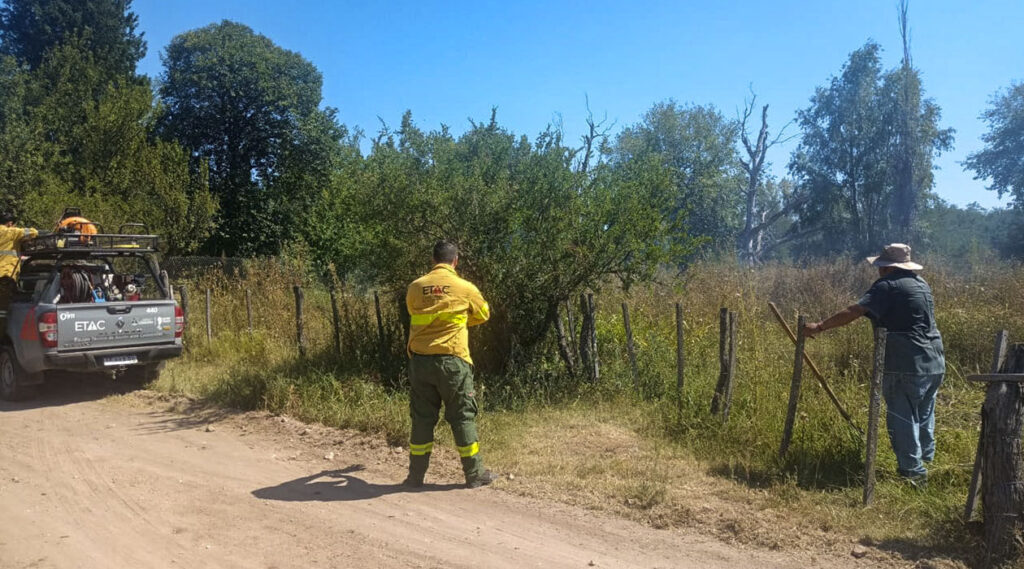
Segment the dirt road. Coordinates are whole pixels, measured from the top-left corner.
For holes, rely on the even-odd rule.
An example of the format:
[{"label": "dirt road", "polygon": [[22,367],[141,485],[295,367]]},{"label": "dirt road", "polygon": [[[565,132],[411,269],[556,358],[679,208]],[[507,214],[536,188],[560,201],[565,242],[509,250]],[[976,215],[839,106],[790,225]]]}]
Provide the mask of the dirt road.
[{"label": "dirt road", "polygon": [[[170,409],[170,403],[150,394],[110,397],[105,383],[85,389],[62,384],[35,402],[0,404],[0,568],[290,568],[461,567],[678,568],[866,566],[868,560],[792,553],[745,550],[680,531],[657,530],[590,512],[518,498],[496,487],[468,491],[459,486],[454,468],[439,469],[450,482],[410,493],[399,486],[405,454],[372,438],[256,413],[237,414],[207,410],[182,413]],[[455,457],[435,457],[455,464]]]}]

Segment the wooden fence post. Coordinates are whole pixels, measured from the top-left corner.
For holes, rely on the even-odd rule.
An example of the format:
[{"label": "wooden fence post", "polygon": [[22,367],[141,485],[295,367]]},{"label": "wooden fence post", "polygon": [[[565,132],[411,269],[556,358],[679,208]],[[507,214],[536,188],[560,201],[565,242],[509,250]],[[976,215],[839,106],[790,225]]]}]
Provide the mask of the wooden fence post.
[{"label": "wooden fence post", "polygon": [[600,374],[600,369],[596,331],[596,305],[593,293],[588,293],[587,298],[588,309],[590,313],[591,331],[590,335],[591,345],[591,351],[593,371],[593,380],[596,384],[599,380]]},{"label": "wooden fence post", "polygon": [[[982,468],[982,501],[983,505],[987,562],[991,567],[1015,559],[1020,553],[1019,545],[1024,527],[1024,466],[1022,462],[1021,430],[1024,425],[1024,402],[1019,375],[1017,381],[993,381],[989,384],[982,409],[984,429]],[[1024,344],[1017,343],[1012,346],[1001,373],[1011,374],[1024,374]]]},{"label": "wooden fence post", "polygon": [[575,321],[574,320],[571,304],[569,300],[565,300],[565,306],[570,339],[569,344],[571,349],[574,368],[579,362],[579,347],[577,342]]},{"label": "wooden fence post", "polygon": [[250,335],[253,333],[253,315],[251,301],[251,292],[249,288],[245,288],[245,299],[246,305],[247,323],[248,331]]},{"label": "wooden fence post", "polygon": [[731,403],[734,383],[735,379],[736,359],[737,329],[737,315],[734,311],[730,311],[728,317],[729,338],[728,369],[724,393],[724,401],[722,415],[722,419],[723,423],[728,420],[731,408]]},{"label": "wooden fence post", "polygon": [[174,294],[173,287],[170,280],[169,276],[166,270],[161,270],[160,277],[167,295],[167,298],[174,299]]},{"label": "wooden fence post", "polygon": [[622,302],[621,307],[622,307],[623,319],[627,345],[627,352],[630,363],[634,389],[638,394],[640,391],[639,378],[632,331],[628,306],[626,302]]},{"label": "wooden fence post", "polygon": [[684,382],[684,366],[685,362],[684,351],[684,341],[683,312],[681,303],[677,302],[675,305],[676,319],[677,345],[676,356],[677,372],[676,393],[678,413],[681,419],[682,413],[682,398]]},{"label": "wooden fence post", "polygon": [[[964,518],[965,523],[970,522],[973,516],[980,490],[983,458],[983,445],[985,433],[984,415],[981,414],[981,424],[974,465],[965,509]],[[991,373],[996,374],[1002,369],[1007,354],[1008,342],[1008,334],[1007,330],[1001,330],[996,335]]]},{"label": "wooden fence post", "polygon": [[718,414],[721,409],[723,402],[729,375],[729,309],[721,306],[719,316],[719,322],[720,326],[719,335],[719,356],[720,372],[719,377],[712,400],[710,411],[712,415]]},{"label": "wooden fence post", "polygon": [[374,295],[375,311],[378,330],[378,335],[380,351],[380,357],[383,358],[385,354],[385,333],[379,296],[378,291],[374,291]]},{"label": "wooden fence post", "polygon": [[334,340],[336,355],[340,357],[342,353],[342,339],[340,317],[337,299],[336,288],[332,285],[330,289],[330,300],[331,304]]},{"label": "wooden fence post", "polygon": [[208,344],[212,342],[213,337],[212,318],[212,312],[211,289],[207,288],[206,291],[206,323]]},{"label": "wooden fence post", "polygon": [[797,408],[801,389],[805,342],[804,328],[806,321],[805,316],[799,314],[792,380],[785,424],[779,451],[780,458],[784,458],[791,442],[793,430],[796,418]]},{"label": "wooden fence post", "polygon": [[581,368],[592,383],[596,381],[593,374],[594,367],[592,361],[593,357],[592,352],[593,343],[591,339],[591,334],[593,334],[593,319],[589,307],[585,293],[581,293],[579,299],[580,305],[581,319],[579,341],[579,349]]},{"label": "wooden fence post", "polygon": [[293,290],[295,298],[297,343],[300,356],[306,357],[306,345],[304,333],[304,313],[303,306],[304,296],[302,287],[298,285],[294,285]]},{"label": "wooden fence post", "polygon": [[886,336],[887,332],[885,328],[879,327],[874,329],[874,354],[869,399],[869,409],[865,465],[865,478],[863,494],[863,502],[865,506],[870,505],[873,500],[875,483],[875,462],[877,453],[878,435],[878,426],[881,408],[881,395],[885,361]]},{"label": "wooden fence post", "polygon": [[183,284],[179,286],[179,292],[181,299],[181,306],[184,318],[186,323],[186,328],[190,316],[189,311],[189,300],[188,289],[187,285]]}]

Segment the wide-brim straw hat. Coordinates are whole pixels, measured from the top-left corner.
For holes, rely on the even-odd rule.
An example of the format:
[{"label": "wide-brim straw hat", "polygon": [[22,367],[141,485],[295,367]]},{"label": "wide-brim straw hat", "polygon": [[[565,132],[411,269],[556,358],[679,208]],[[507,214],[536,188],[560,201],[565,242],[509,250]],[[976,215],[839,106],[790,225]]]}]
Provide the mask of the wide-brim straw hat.
[{"label": "wide-brim straw hat", "polygon": [[911,250],[910,246],[900,243],[894,243],[884,247],[881,255],[866,258],[869,264],[880,267],[888,267],[890,266],[904,269],[914,271],[923,269],[923,266],[911,261]]}]

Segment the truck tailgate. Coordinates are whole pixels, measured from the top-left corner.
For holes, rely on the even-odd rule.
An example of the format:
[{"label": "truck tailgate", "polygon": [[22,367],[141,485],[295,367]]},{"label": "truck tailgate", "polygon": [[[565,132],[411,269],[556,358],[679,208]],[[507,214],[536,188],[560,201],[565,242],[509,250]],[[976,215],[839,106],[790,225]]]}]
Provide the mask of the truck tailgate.
[{"label": "truck tailgate", "polygon": [[76,304],[58,306],[57,315],[58,351],[72,351],[88,349],[129,347],[168,343],[175,343],[175,303],[171,300],[154,300],[150,301]]}]

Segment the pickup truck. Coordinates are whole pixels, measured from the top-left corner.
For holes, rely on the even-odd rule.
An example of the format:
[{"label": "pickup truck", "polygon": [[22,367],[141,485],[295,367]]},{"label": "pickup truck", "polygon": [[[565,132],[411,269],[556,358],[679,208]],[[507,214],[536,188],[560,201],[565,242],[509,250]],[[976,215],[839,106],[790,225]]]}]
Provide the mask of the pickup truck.
[{"label": "pickup truck", "polygon": [[20,272],[0,335],[0,399],[15,400],[30,397],[51,371],[100,372],[134,384],[156,380],[166,360],[181,356],[184,314],[175,300],[165,272],[161,272],[157,260],[158,236],[126,233],[114,234],[51,234],[23,242]]}]

